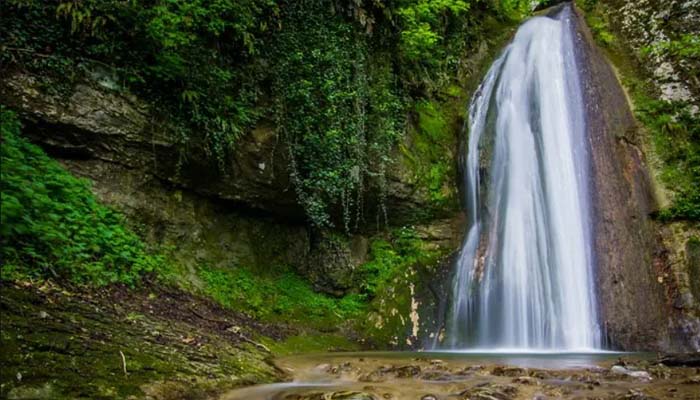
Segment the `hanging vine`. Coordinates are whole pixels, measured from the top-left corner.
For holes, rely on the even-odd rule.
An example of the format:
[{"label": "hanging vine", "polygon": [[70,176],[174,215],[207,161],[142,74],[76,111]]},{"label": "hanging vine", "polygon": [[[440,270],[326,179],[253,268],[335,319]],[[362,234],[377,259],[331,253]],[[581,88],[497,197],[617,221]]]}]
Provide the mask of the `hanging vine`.
[{"label": "hanging vine", "polygon": [[298,199],[313,224],[319,227],[332,227],[340,224],[348,232],[362,217],[363,194],[368,179],[383,175],[390,150],[400,136],[401,104],[396,86],[391,78],[390,63],[384,61],[385,67],[371,67],[368,58],[371,39],[355,26],[356,22],[348,21],[317,1],[309,0],[286,5],[284,17],[287,25],[276,36],[274,57],[276,64],[273,94],[276,101],[275,112],[277,124],[289,147],[290,168]]}]

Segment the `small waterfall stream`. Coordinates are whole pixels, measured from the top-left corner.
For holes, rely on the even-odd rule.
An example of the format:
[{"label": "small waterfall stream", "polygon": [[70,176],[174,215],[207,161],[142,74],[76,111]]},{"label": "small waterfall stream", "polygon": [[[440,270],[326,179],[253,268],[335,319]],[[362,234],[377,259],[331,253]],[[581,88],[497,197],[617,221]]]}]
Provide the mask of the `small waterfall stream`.
[{"label": "small waterfall stream", "polygon": [[465,164],[468,228],[457,264],[453,284],[453,299],[445,343],[452,348],[585,351],[600,347],[593,276],[593,262],[590,215],[589,171],[583,100],[576,63],[570,6],[565,6],[553,17],[538,16],[530,19],[519,28],[513,41],[493,64],[473,98],[469,110],[469,144]]}]

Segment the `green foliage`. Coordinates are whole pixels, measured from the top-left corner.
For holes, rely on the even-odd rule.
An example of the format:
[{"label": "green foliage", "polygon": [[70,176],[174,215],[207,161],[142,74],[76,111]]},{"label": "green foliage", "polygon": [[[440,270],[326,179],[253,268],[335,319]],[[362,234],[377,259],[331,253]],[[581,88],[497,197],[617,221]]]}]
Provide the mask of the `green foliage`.
[{"label": "green foliage", "polygon": [[163,261],[160,257],[149,255],[140,239],[132,232],[124,227],[121,216],[99,204],[91,192],[87,181],[73,177],[39,148],[20,137],[20,125],[14,113],[0,107],[0,131],[2,138],[1,154],[2,158],[1,183],[2,204],[0,216],[0,251],[2,255],[2,271],[3,279],[59,277],[77,283],[89,283],[100,285],[116,282],[134,285],[144,273],[155,271]]},{"label": "green foliage", "polygon": [[671,40],[659,43],[655,46],[645,49],[645,53],[665,53],[675,57],[685,59],[689,62],[696,62],[700,61],[700,37],[696,34],[682,34],[678,40]]},{"label": "green foliage", "polygon": [[541,5],[546,7],[550,1],[544,0],[501,0],[497,2],[500,13],[509,18],[515,20],[519,20],[530,14],[534,6]]},{"label": "green foliage", "polygon": [[240,267],[228,269],[215,269],[204,266],[197,272],[205,284],[205,293],[226,307],[244,312],[253,317],[269,321],[292,322],[300,322],[322,326],[338,323],[358,316],[364,307],[360,296],[349,295],[341,299],[335,299],[313,291],[309,283],[291,271],[283,269],[261,273]]},{"label": "green foliage", "polygon": [[696,62],[700,61],[700,36],[696,34],[685,34],[678,40],[672,41],[665,46],[667,51],[672,55],[686,59],[691,62]]},{"label": "green foliage", "polygon": [[598,3],[598,0],[575,0],[576,4],[586,12],[590,12],[594,10]]},{"label": "green foliage", "polygon": [[425,100],[417,102],[413,110],[416,118],[416,133],[412,136],[413,142],[411,148],[402,148],[407,161],[415,175],[417,185],[426,189],[433,206],[433,210],[420,210],[427,216],[456,205],[456,201],[453,189],[453,183],[456,178],[452,158],[448,156],[457,145],[455,131],[451,126],[454,118],[450,110],[451,102],[443,102]]},{"label": "green foliage", "polygon": [[462,15],[469,10],[469,2],[464,0],[415,0],[400,2],[397,12],[400,18],[402,26],[401,35],[401,49],[406,58],[412,61],[422,61],[433,62],[437,60],[434,52],[440,49],[439,45],[445,38],[440,34],[444,29],[445,21]]},{"label": "green foliage", "polygon": [[597,43],[603,47],[610,49],[615,45],[615,37],[610,29],[610,25],[608,21],[607,15],[602,12],[601,13],[602,5],[598,3],[598,0],[585,0],[577,2],[586,12],[585,19]]},{"label": "green foliage", "polygon": [[332,206],[341,205],[343,224],[346,230],[361,217],[362,195],[369,176],[383,176],[391,148],[402,135],[401,103],[388,60],[369,61],[367,39],[359,34],[353,24],[332,13],[316,1],[301,1],[287,7],[285,11],[286,29],[277,34],[274,58],[278,60],[275,70],[273,88],[276,100],[276,119],[279,129],[290,148],[291,171],[298,197],[312,223],[321,227],[334,226]]},{"label": "green foliage", "polygon": [[642,55],[647,57],[651,55],[658,56],[667,57],[674,61],[684,69],[689,78],[696,81],[700,80],[700,35],[696,34],[683,34],[673,40],[668,40],[657,44],[653,46],[649,46],[642,49]]},{"label": "green foliage", "polygon": [[[155,105],[153,109],[173,127],[181,149],[180,168],[187,168],[188,154],[204,152],[223,174],[228,172],[234,147],[259,119],[273,117],[290,152],[289,167],[298,200],[315,226],[353,228],[363,217],[364,194],[372,187],[381,212],[385,207],[385,172],[404,131],[405,114],[414,101],[433,96],[449,86],[466,66],[463,61],[472,46],[481,41],[480,18],[485,15],[512,18],[527,9],[525,0],[503,0],[492,2],[469,0],[397,0],[386,2],[369,0],[45,0],[10,0],[0,3],[2,48],[0,63],[57,79],[62,85],[46,88],[69,95],[71,84],[85,74],[96,75],[111,88],[132,90]],[[439,166],[431,169],[432,192],[449,171]]]},{"label": "green foliage", "polygon": [[437,205],[441,205],[448,200],[448,194],[446,194],[445,187],[450,185],[454,176],[450,163],[444,162],[445,157],[443,144],[448,143],[453,144],[453,135],[447,124],[447,119],[439,105],[435,102],[424,101],[416,104],[416,112],[418,116],[418,127],[420,131],[415,144],[417,156],[422,164],[427,163],[427,171],[424,171],[422,184],[428,188],[432,202]]},{"label": "green foliage", "polygon": [[64,79],[99,67],[123,85],[135,90],[159,104],[166,117],[173,120],[179,128],[183,151],[194,141],[216,160],[220,168],[225,168],[226,159],[236,141],[255,121],[258,115],[254,107],[258,94],[259,73],[251,58],[258,53],[259,40],[278,11],[275,0],[161,0],[152,2],[111,0],[50,0],[46,1],[12,0],[0,5],[3,18],[2,33],[4,50],[0,58],[0,62],[18,65],[43,75],[47,73]]},{"label": "green foliage", "polygon": [[588,23],[595,38],[602,46],[608,47],[613,44],[615,39],[613,34],[609,30],[608,23],[603,19],[595,16],[588,19]]},{"label": "green foliage", "polygon": [[426,249],[422,241],[413,229],[407,228],[401,228],[393,231],[389,239],[378,239],[373,241],[370,246],[370,261],[361,266],[361,289],[371,298],[382,292],[391,285],[394,279],[405,273],[408,268],[416,264],[429,265],[433,263],[438,256],[437,252]]},{"label": "green foliage", "polygon": [[636,113],[641,122],[650,130],[655,153],[660,157],[663,163],[661,178],[674,194],[671,206],[661,211],[660,217],[666,219],[679,219],[700,220],[700,118],[697,113],[692,113],[692,107],[683,103],[653,100],[643,96],[638,96],[635,100],[636,106]]}]

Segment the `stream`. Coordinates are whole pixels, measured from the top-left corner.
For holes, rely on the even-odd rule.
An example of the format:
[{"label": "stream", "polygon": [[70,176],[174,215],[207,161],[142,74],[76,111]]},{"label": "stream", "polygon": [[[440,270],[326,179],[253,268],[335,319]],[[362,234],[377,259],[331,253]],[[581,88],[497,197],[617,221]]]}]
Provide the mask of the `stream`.
[{"label": "stream", "polygon": [[222,396],[220,400],[377,400],[383,399],[406,400],[480,399],[488,400],[570,398],[591,399],[644,399],[659,398],[700,399],[700,377],[696,368],[670,368],[653,363],[654,355],[609,352],[587,353],[526,352],[514,353],[502,352],[484,353],[466,352],[380,352],[334,353],[283,357],[276,360],[276,365],[291,376],[289,382],[261,385],[235,390]]}]

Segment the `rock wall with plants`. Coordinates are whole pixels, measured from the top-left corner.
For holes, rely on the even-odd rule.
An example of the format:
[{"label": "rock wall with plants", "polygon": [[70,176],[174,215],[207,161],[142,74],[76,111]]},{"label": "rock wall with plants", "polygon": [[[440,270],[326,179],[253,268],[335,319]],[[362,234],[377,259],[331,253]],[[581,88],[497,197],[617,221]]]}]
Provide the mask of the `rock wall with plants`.
[{"label": "rock wall with plants", "polygon": [[[462,219],[457,182],[457,154],[468,97],[484,67],[529,7],[526,1],[404,0],[385,2],[365,1],[285,0],[128,2],[114,1],[10,1],[0,4],[3,17],[0,62],[0,102],[3,106],[3,146],[16,138],[20,154],[31,149],[32,158],[17,156],[17,169],[3,171],[3,209],[7,181],[25,197],[17,199],[22,206],[35,195],[19,188],[35,179],[48,209],[23,228],[20,207],[3,217],[3,260],[2,279],[15,284],[53,282],[87,294],[104,285],[167,287],[209,299],[247,320],[282,326],[280,335],[257,334],[255,339],[276,353],[348,347],[347,336],[369,347],[423,347],[438,334],[442,291],[436,290],[449,272],[449,255],[460,246]],[[55,184],[31,169],[37,158],[63,181],[75,180],[81,196],[55,194]],[[84,231],[64,230],[77,214],[96,212],[105,216],[86,220]],[[74,259],[54,253],[61,240],[73,243]],[[46,224],[49,234],[28,239],[23,234]],[[104,245],[117,235],[126,235],[117,247]]]},{"label": "rock wall with plants", "polygon": [[[644,251],[641,259],[623,268],[620,263],[611,263],[613,273],[605,277],[600,289],[608,311],[604,321],[612,344],[629,348],[655,347],[661,349],[681,351],[697,350],[700,345],[698,312],[700,305],[694,286],[697,264],[693,251],[700,231],[699,219],[700,147],[698,108],[698,26],[696,22],[700,16],[700,4],[696,1],[588,1],[577,2],[585,12],[587,22],[599,46],[614,66],[617,78],[624,88],[635,119],[626,118],[615,139],[618,148],[627,148],[633,162],[620,169],[628,182],[641,162],[649,170],[650,180],[648,184],[629,186],[639,195],[626,197],[637,198],[639,215],[626,219],[639,226],[628,237],[637,240]],[[604,243],[610,254],[622,254],[620,250],[630,243]],[[639,304],[646,304],[644,313],[639,312]]]}]

